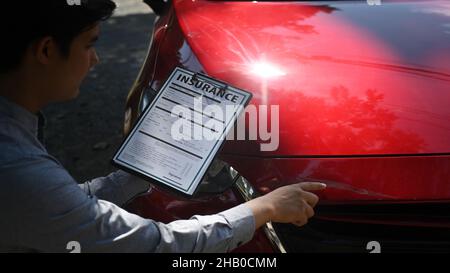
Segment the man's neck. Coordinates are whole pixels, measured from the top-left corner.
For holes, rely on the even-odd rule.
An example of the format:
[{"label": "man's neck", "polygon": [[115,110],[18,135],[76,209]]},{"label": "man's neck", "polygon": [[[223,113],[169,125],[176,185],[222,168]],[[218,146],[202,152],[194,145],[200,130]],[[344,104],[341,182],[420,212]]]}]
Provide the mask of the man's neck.
[{"label": "man's neck", "polygon": [[18,72],[12,72],[5,75],[0,75],[0,95],[6,98],[12,102],[24,108],[32,113],[37,113],[45,106],[40,103],[38,93],[38,87],[33,85],[29,80]]}]

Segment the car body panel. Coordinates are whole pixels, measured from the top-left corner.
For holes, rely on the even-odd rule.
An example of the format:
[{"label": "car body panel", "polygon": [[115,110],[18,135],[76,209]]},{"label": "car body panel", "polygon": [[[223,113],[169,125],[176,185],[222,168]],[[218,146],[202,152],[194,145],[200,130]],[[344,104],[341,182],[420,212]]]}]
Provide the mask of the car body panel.
[{"label": "car body panel", "polygon": [[376,202],[380,203],[391,202],[414,202],[450,200],[450,156],[408,157],[374,157],[324,158],[268,158],[246,157],[231,155],[222,155],[221,158],[236,168],[239,173],[248,179],[259,192],[266,193],[286,184],[291,184],[297,181],[319,181],[327,184],[327,190],[319,194],[322,204],[359,203]]},{"label": "car body panel", "polygon": [[[221,159],[240,158],[229,163],[253,183],[263,183],[257,187],[275,189],[280,183],[271,183],[267,176],[277,175],[278,180],[293,183],[299,179],[311,179],[327,181],[333,184],[321,200],[325,201],[348,202],[352,200],[392,201],[437,200],[450,199],[450,176],[448,148],[450,141],[450,83],[445,75],[449,70],[450,62],[444,62],[450,53],[450,35],[444,32],[445,28],[435,34],[425,35],[423,31],[409,37],[414,46],[406,50],[408,56],[423,56],[419,58],[404,58],[392,53],[391,45],[408,47],[383,32],[370,35],[346,21],[341,13],[347,9],[353,9],[364,14],[401,13],[400,23],[408,27],[420,15],[427,16],[428,27],[443,25],[441,12],[432,13],[444,4],[438,1],[395,3],[387,3],[380,11],[363,3],[334,2],[328,5],[315,5],[310,3],[268,3],[189,1],[175,1],[174,7],[156,28],[155,40],[139,81],[141,85],[149,85],[157,91],[175,66],[183,66],[195,71],[203,72],[254,92],[252,104],[261,105],[263,92],[257,88],[261,83],[239,69],[245,62],[241,58],[245,52],[256,56],[260,50],[265,57],[275,56],[280,63],[293,63],[281,78],[267,80],[267,103],[280,105],[280,148],[272,152],[261,152],[257,141],[227,141],[220,154]],[[422,35],[434,37],[430,50],[416,50],[426,45],[419,44]],[[304,33],[295,22],[312,26],[317,30]],[[271,35],[266,35],[268,25],[277,23],[278,31]],[[304,41],[315,44],[300,51],[296,46]],[[442,57],[438,60],[422,57],[439,52]],[[328,49],[330,45],[325,34],[334,36],[333,50]],[[271,38],[266,47],[258,40]],[[308,77],[301,76],[298,68],[303,73],[311,73]],[[258,162],[244,168],[248,162]],[[266,19],[272,11],[274,18]],[[213,18],[215,23],[204,23]],[[438,48],[449,48],[444,53]],[[347,59],[349,63],[335,61]],[[219,12],[221,5],[228,6]],[[165,37],[159,34],[167,30]],[[366,192],[359,195],[354,192]]]},{"label": "car body panel", "polygon": [[[280,147],[273,152],[261,152],[258,144],[229,142],[224,150],[228,153],[259,156],[350,155],[444,153],[450,152],[450,17],[450,6],[448,2],[438,1],[384,3],[376,7],[367,5],[364,1],[305,3],[292,2],[268,3],[175,0],[174,5],[184,37],[206,72],[210,75],[252,92],[252,105],[279,105]],[[384,16],[388,19],[380,20]]]},{"label": "car body panel", "polygon": [[[260,151],[261,140],[228,140],[217,157],[229,164],[251,183],[257,192],[264,194],[284,185],[304,181],[321,181],[329,186],[321,195],[315,218],[320,222],[302,229],[291,227],[283,228],[295,242],[301,241],[308,251],[320,246],[317,242],[333,245],[332,251],[342,250],[343,237],[325,237],[332,233],[329,228],[343,224],[353,232],[348,223],[381,224],[403,231],[402,226],[450,227],[450,216],[435,213],[431,208],[427,218],[414,213],[416,206],[448,204],[450,199],[450,6],[448,1],[383,1],[381,6],[370,6],[363,1],[242,2],[175,0],[156,23],[152,44],[142,70],[130,92],[127,103],[126,133],[139,114],[139,103],[146,93],[155,94],[176,66],[207,74],[254,93],[251,105],[279,105],[280,146],[275,151]],[[155,186],[150,194],[137,198],[129,208],[142,216],[165,222],[187,218],[195,214],[215,213],[244,202],[235,188],[210,197],[186,199]],[[253,240],[238,251],[268,252],[273,250],[260,229]],[[394,218],[388,214],[394,205],[410,206],[408,217],[400,217],[403,207]],[[356,239],[356,249],[366,250],[360,240],[369,238],[370,234],[363,234]],[[371,213],[365,210],[367,205],[386,204]],[[347,214],[348,207],[363,209],[359,214]],[[397,246],[400,242],[393,240],[392,245]],[[325,227],[326,233],[316,232]],[[332,212],[321,208],[332,207]]]}]

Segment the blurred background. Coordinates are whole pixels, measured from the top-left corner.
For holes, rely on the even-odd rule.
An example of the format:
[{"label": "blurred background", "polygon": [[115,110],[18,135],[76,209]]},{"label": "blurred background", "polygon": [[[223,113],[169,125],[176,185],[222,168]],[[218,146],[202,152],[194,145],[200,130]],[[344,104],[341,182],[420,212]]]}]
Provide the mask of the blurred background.
[{"label": "blurred background", "polygon": [[109,162],[122,140],[122,131],[125,100],[128,92],[138,73],[146,55],[150,42],[153,24],[155,16],[149,7],[140,0],[113,0],[119,7],[113,17],[102,23],[100,38],[96,46],[97,52],[100,58],[100,62],[91,72],[83,83],[79,97],[73,101],[51,105],[44,110],[46,118],[46,145],[48,152],[57,158],[68,170],[79,183],[97,177],[106,175],[115,170]]}]

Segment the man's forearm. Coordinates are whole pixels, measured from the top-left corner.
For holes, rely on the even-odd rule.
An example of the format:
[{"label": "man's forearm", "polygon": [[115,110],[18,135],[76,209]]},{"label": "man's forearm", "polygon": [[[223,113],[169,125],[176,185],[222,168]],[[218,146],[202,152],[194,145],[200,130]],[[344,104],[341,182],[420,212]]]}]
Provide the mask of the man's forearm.
[{"label": "man's forearm", "polygon": [[253,213],[255,221],[255,229],[257,229],[264,225],[266,223],[272,220],[272,217],[274,209],[270,202],[267,202],[264,198],[264,196],[257,198],[250,201],[245,204],[250,208],[250,209]]}]

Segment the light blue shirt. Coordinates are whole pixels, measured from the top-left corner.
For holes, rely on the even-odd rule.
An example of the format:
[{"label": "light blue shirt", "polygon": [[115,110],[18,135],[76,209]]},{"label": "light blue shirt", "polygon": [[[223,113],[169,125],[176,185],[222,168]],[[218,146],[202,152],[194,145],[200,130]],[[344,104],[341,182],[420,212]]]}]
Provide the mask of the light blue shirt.
[{"label": "light blue shirt", "polygon": [[80,242],[81,252],[227,252],[252,238],[255,227],[254,217],[250,209],[244,204],[215,215],[205,216],[194,216],[188,220],[181,220],[166,224],[143,218],[128,212],[120,207],[133,197],[150,189],[147,182],[122,171],[115,172],[106,177],[98,178],[79,185],[59,162],[48,153],[37,137],[38,129],[38,117],[17,105],[0,96],[0,252],[69,252],[66,245],[72,241]]}]

